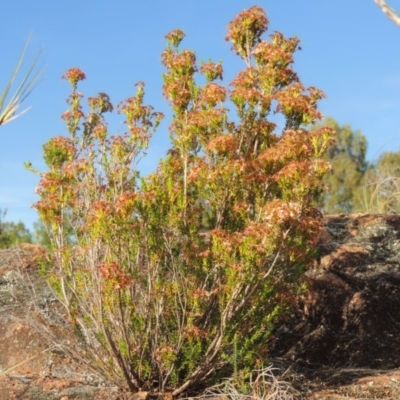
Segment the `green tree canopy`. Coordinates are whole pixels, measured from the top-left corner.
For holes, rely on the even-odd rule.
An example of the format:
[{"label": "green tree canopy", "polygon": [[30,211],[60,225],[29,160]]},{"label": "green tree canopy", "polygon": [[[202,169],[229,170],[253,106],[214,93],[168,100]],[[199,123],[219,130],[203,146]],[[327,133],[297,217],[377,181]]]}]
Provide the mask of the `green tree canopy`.
[{"label": "green tree canopy", "polygon": [[22,243],[32,243],[32,236],[30,232],[21,221],[16,223],[14,222],[5,222],[4,218],[6,214],[6,210],[2,211],[0,208],[0,249],[6,249],[18,245]]},{"label": "green tree canopy", "polygon": [[34,222],[33,226],[34,230],[33,235],[33,240],[34,242],[39,244],[50,250],[52,247],[51,239],[50,239],[47,228],[46,227],[43,222],[39,219],[38,221]]},{"label": "green tree canopy", "polygon": [[324,155],[324,159],[330,162],[332,167],[331,172],[325,175],[324,180],[327,189],[321,199],[319,205],[325,214],[345,213],[350,212],[359,207],[357,201],[362,179],[367,169],[368,165],[366,161],[367,141],[366,137],[359,131],[355,131],[348,125],[341,126],[334,120],[329,118],[324,121],[323,125],[332,128],[336,131],[336,139],[334,145],[327,149]]}]

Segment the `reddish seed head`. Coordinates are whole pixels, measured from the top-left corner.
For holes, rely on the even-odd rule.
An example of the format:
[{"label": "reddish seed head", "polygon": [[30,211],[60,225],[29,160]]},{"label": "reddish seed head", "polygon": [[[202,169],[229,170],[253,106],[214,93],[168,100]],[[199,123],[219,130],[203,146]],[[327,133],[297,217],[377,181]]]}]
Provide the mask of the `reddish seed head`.
[{"label": "reddish seed head", "polygon": [[65,79],[69,81],[75,91],[77,84],[77,82],[86,79],[86,77],[83,71],[78,68],[70,68],[62,77],[62,79]]},{"label": "reddish seed head", "polygon": [[170,43],[175,47],[177,48],[182,40],[185,36],[185,34],[182,30],[178,29],[175,29],[166,35],[165,37],[168,41]]}]

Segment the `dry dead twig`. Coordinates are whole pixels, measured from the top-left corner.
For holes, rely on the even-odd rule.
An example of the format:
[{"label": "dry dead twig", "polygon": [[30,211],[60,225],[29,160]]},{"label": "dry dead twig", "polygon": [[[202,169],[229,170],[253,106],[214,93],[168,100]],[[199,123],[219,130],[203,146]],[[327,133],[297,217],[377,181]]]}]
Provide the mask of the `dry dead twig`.
[{"label": "dry dead twig", "polygon": [[377,5],[378,5],[388,18],[394,22],[397,26],[400,26],[400,15],[391,7],[387,4],[385,0],[374,0]]}]

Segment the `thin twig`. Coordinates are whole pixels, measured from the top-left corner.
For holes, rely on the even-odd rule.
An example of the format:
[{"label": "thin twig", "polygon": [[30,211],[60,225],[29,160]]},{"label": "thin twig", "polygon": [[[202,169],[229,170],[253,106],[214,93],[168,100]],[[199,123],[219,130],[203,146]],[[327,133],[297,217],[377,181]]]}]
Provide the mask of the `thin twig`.
[{"label": "thin twig", "polygon": [[376,4],[380,7],[384,14],[398,26],[400,26],[400,15],[392,8],[387,4],[385,0],[374,0]]}]

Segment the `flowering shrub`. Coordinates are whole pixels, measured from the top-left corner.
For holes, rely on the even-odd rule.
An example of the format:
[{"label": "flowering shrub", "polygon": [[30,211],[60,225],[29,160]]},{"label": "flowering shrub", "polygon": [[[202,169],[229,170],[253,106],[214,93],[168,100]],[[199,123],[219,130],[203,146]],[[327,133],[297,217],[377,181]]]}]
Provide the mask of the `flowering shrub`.
[{"label": "flowering shrub", "polygon": [[[116,110],[126,118],[126,133],[116,136],[109,136],[105,115],[115,109],[105,93],[88,99],[89,110],[84,113],[77,85],[86,76],[78,69],[69,70],[63,77],[71,83],[73,91],[69,98],[70,110],[63,114],[70,136],[51,139],[44,147],[44,157],[49,169],[41,178],[38,190],[40,201],[35,205],[43,221],[51,228],[56,260],[48,272],[54,288],[84,340],[92,365],[115,383],[132,391],[145,390],[163,392],[170,390],[175,397],[238,371],[244,373],[266,360],[267,340],[275,319],[289,303],[296,286],[296,278],[311,259],[320,228],[321,216],[313,204],[321,189],[321,179],[330,167],[319,158],[331,141],[331,130],[324,128],[308,132],[306,126],[321,118],[316,103],[324,94],[315,88],[304,89],[291,65],[299,40],[274,33],[269,41],[260,40],[268,25],[264,11],[257,6],[241,13],[230,23],[227,38],[246,66],[227,87],[221,85],[223,70],[221,63],[207,62],[198,67],[193,51],[178,49],[185,33],[177,29],[167,35],[167,47],[161,58],[165,68],[163,92],[174,112],[170,128],[172,147],[154,173],[141,179],[136,167],[163,115],[144,104],[144,83],[137,83],[137,94],[120,104]],[[281,113],[286,123],[282,132],[266,118],[272,113]],[[232,120],[225,104],[231,101],[238,116]],[[207,83],[199,85],[195,78],[199,71]]]}]

